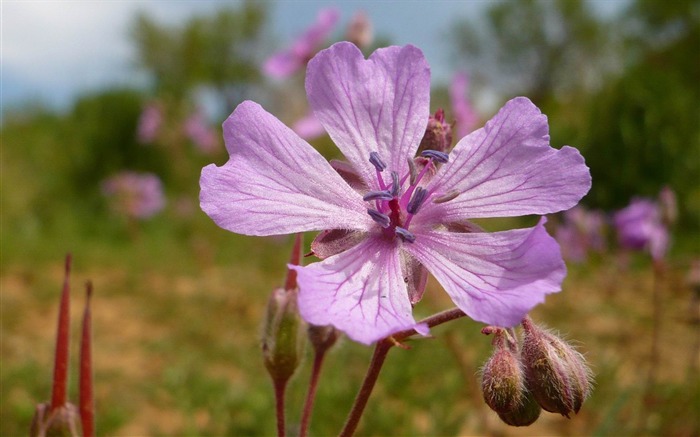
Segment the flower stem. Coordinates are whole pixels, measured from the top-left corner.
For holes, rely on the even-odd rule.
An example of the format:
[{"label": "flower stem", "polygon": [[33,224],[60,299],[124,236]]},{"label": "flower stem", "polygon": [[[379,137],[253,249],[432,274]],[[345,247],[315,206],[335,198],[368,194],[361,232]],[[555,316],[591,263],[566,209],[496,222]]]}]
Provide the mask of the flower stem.
[{"label": "flower stem", "polygon": [[92,294],[92,283],[88,282],[86,286],[86,302],[83,316],[80,352],[79,395],[79,408],[83,433],[83,437],[95,437],[93,384],[92,369],[91,336],[92,336],[90,303]]},{"label": "flower stem", "polygon": [[344,426],[338,437],[351,437],[354,433],[358,425],[370,395],[378,378],[380,371],[388,352],[393,345],[393,343],[387,339],[382,339],[377,344],[371,362],[364,380],[353,405],[352,409]]},{"label": "flower stem", "polygon": [[653,269],[654,276],[653,283],[653,308],[652,331],[650,358],[650,365],[647,383],[647,390],[651,391],[656,382],[657,372],[659,360],[659,353],[662,312],[662,295],[661,290],[665,265],[664,267],[663,261],[658,260],[654,260]]},{"label": "flower stem", "polygon": [[277,433],[278,437],[285,437],[285,396],[287,380],[273,379],[274,388],[276,405],[276,411]]},{"label": "flower stem", "polygon": [[[364,380],[353,406],[339,437],[350,437],[354,434],[369,398],[377,380],[382,366],[388,353],[392,346],[401,344],[399,342],[419,333],[416,330],[411,328],[394,334],[386,338],[379,341],[376,345],[375,350]],[[429,327],[433,327],[465,316],[464,312],[458,308],[454,308],[436,314],[426,318],[418,322],[420,324],[425,324]]]},{"label": "flower stem", "polygon": [[53,381],[51,407],[51,412],[63,406],[67,401],[67,387],[68,373],[69,351],[70,309],[70,273],[72,257],[68,254],[65,260],[65,277],[61,297],[57,330]]},{"label": "flower stem", "polygon": [[322,366],[325,356],[325,350],[320,350],[315,353],[312,371],[307,394],[302,414],[300,429],[300,437],[307,437],[311,414],[316,394],[319,377]]}]

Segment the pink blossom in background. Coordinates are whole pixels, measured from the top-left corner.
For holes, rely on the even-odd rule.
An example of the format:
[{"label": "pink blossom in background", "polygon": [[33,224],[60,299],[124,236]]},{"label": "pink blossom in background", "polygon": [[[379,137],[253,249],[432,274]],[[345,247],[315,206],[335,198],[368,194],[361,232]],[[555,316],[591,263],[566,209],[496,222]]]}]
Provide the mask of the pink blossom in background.
[{"label": "pink blossom in background", "polygon": [[368,47],[372,42],[374,37],[372,24],[365,12],[360,10],[360,11],[355,12],[351,19],[346,32],[346,40],[350,41],[360,48]]},{"label": "pink blossom in background", "polygon": [[664,186],[659,193],[659,205],[661,210],[663,222],[668,225],[673,225],[678,219],[678,208],[677,197],[672,188],[668,186]]},{"label": "pink blossom in background", "polygon": [[292,129],[302,138],[306,140],[312,140],[325,134],[326,132],[322,125],[314,115],[311,112],[299,119],[292,125]]},{"label": "pink blossom in background", "polygon": [[299,306],[302,317],[311,324],[336,326],[354,340],[368,344],[410,327],[427,334],[427,327],[416,324],[411,309],[421,298],[414,281],[425,268],[432,273],[459,308],[475,320],[498,326],[513,326],[548,294],[559,291],[566,271],[557,242],[545,232],[544,218],[533,228],[487,233],[466,221],[473,218],[548,214],[573,207],[590,190],[590,174],[578,150],[566,146],[558,150],[550,147],[547,119],[527,98],[512,99],[482,128],[461,139],[450,153],[433,150],[423,150],[421,171],[414,171],[414,156],[425,133],[429,117],[430,69],[421,51],[414,46],[379,48],[367,61],[355,45],[343,41],[320,52],[307,66],[306,89],[311,109],[348,161],[331,166],[315,149],[258,104],[245,100],[224,123],[224,140],[231,159],[223,166],[209,165],[202,169],[200,206],[221,228],[247,235],[264,236],[323,230],[311,248],[323,260],[306,266],[288,266],[298,272]]},{"label": "pink blossom in background", "polygon": [[582,262],[586,260],[590,252],[602,252],[605,247],[605,237],[604,233],[605,221],[605,215],[600,211],[591,211],[579,205],[563,213],[563,222],[556,228],[555,237],[562,248],[562,253],[565,259],[577,262]]},{"label": "pink blossom in background", "polygon": [[187,137],[197,148],[197,149],[206,154],[211,154],[216,152],[218,148],[218,140],[216,131],[208,124],[205,115],[201,109],[197,109],[184,121],[184,130]]},{"label": "pink blossom in background", "polygon": [[468,97],[469,81],[468,75],[464,72],[459,72],[454,75],[449,88],[449,92],[453,116],[456,122],[456,132],[457,138],[461,138],[471,132],[476,126],[479,120],[479,116],[472,105]]},{"label": "pink blossom in background", "polygon": [[154,173],[140,173],[129,171],[123,171],[105,180],[102,184],[102,192],[109,199],[111,208],[116,212],[131,218],[144,219],[152,217],[163,209],[165,205],[165,198],[161,181]]},{"label": "pink blossom in background", "polygon": [[144,109],[141,114],[138,122],[137,133],[137,140],[141,143],[145,144],[154,142],[157,137],[163,121],[163,113],[158,103],[149,103]]},{"label": "pink blossom in background", "polygon": [[338,10],[334,8],[324,8],[319,11],[316,22],[312,25],[287,48],[275,53],[263,63],[263,72],[267,75],[274,78],[282,79],[292,75],[304,67],[317,51],[336,25],[340,15]]},{"label": "pink blossom in background", "polygon": [[634,198],[628,206],[614,214],[613,220],[617,233],[619,243],[622,247],[633,250],[644,250],[649,252],[653,258],[658,260],[664,257],[667,251],[669,242],[669,232],[663,223],[659,205],[651,199],[641,198]]}]

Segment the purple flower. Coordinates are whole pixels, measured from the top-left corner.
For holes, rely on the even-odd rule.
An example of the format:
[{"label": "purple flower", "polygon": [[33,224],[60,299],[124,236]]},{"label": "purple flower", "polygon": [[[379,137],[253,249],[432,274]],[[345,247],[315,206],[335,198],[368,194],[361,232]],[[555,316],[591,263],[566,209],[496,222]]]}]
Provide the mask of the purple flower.
[{"label": "purple flower", "polygon": [[599,211],[590,211],[579,205],[563,213],[563,222],[557,227],[555,235],[557,241],[562,247],[562,252],[565,259],[577,262],[581,262],[585,261],[590,251],[603,252],[605,245],[605,240],[603,232],[605,224],[605,217],[603,213]]},{"label": "purple flower", "polygon": [[198,109],[188,117],[184,123],[184,129],[185,133],[192,143],[203,153],[208,154],[214,153],[218,145],[217,136],[215,131],[207,122],[204,114],[201,109]]},{"label": "purple flower", "polygon": [[319,11],[316,22],[294,41],[290,47],[275,53],[264,62],[263,69],[264,73],[271,77],[281,79],[290,76],[302,68],[313,56],[335,26],[339,18],[339,13],[337,9],[333,8],[326,8]]},{"label": "purple flower", "polygon": [[292,125],[292,129],[302,138],[306,140],[312,140],[321,136],[326,133],[323,126],[314,115],[314,114],[310,112],[299,119]]},{"label": "purple flower", "polygon": [[313,325],[333,325],[356,341],[368,344],[403,329],[416,328],[411,306],[419,300],[423,268],[433,273],[458,307],[474,319],[491,325],[514,326],[549,293],[558,292],[566,271],[556,242],[544,230],[544,218],[533,228],[491,233],[481,232],[466,219],[552,213],[573,207],[590,188],[590,173],[577,149],[567,147],[557,150],[550,147],[546,117],[525,97],[509,101],[487,125],[462,139],[449,154],[432,150],[423,152],[424,165],[417,169],[413,159],[426,129],[429,112],[430,71],[422,52],[414,46],[380,48],[368,59],[351,43],[342,42],[320,52],[307,66],[306,91],[314,113],[349,162],[331,166],[317,151],[255,102],[242,102],[224,123],[224,139],[231,159],[223,166],[207,165],[201,173],[200,207],[220,226],[233,232],[258,236],[324,230],[311,249],[324,260],[305,266],[289,266],[298,271],[299,307],[302,317]]},{"label": "purple flower", "polygon": [[369,47],[373,40],[373,31],[372,24],[367,15],[364,11],[361,10],[356,12],[351,19],[346,32],[346,39],[361,48]]},{"label": "purple flower", "polygon": [[479,119],[478,115],[467,96],[469,85],[469,76],[464,72],[459,72],[454,75],[449,88],[449,92],[453,113],[456,123],[456,133],[458,138],[462,138],[471,132],[476,126]]},{"label": "purple flower", "polygon": [[618,240],[621,246],[628,249],[649,251],[652,257],[657,260],[661,259],[665,256],[669,242],[669,236],[667,228],[663,223],[660,209],[658,204],[650,199],[636,198],[631,201],[629,206],[615,213],[613,220],[618,236]]},{"label": "purple flower", "polygon": [[137,140],[141,143],[151,143],[156,139],[163,121],[163,115],[161,109],[157,103],[149,103],[144,109],[139,118],[137,130]]},{"label": "purple flower", "polygon": [[102,192],[111,200],[111,207],[117,212],[131,218],[144,219],[151,217],[161,211],[165,205],[165,199],[160,179],[155,175],[151,173],[140,173],[128,171],[123,171],[109,178],[102,183]]}]

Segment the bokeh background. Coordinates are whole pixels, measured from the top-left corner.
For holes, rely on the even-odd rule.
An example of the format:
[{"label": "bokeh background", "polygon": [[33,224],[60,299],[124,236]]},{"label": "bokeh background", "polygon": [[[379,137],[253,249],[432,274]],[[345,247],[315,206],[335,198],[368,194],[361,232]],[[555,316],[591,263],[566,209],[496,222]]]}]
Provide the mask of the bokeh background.
[{"label": "bokeh background", "polygon": [[[551,233],[560,237],[570,263],[564,290],[533,311],[533,318],[564,333],[586,355],[596,376],[595,390],[579,414],[570,420],[547,412],[531,428],[507,428],[482,402],[477,372],[491,352],[490,339],[480,334],[481,324],[462,319],[433,330],[434,339],[411,342],[412,349],[391,351],[359,430],[360,435],[700,435],[700,272],[700,61],[700,2],[640,0],[602,1],[555,0],[523,2],[100,2],[2,2],[2,195],[1,200],[2,338],[0,435],[26,435],[36,404],[50,397],[54,331],[65,253],[73,253],[73,304],[75,340],[84,282],[92,279],[97,430],[100,435],[274,435],[274,401],[260,353],[260,323],[270,291],[283,283],[292,239],[242,237],[217,228],[198,208],[198,176],[203,165],[226,162],[220,124],[240,101],[253,98],[290,126],[305,118],[304,67],[279,78],[264,68],[267,58],[289,46],[330,7],[339,18],[325,28],[314,50],[351,37],[368,53],[386,44],[415,44],[424,51],[433,71],[432,111],[444,107],[449,121],[459,117],[452,91],[456,75],[466,73],[470,83],[461,96],[473,109],[479,128],[509,97],[527,95],[549,116],[552,146],[578,146],[591,169],[594,186],[582,205],[603,219],[593,232],[598,243],[573,249],[563,231],[572,217],[551,216]],[[343,340],[332,350],[322,376],[311,435],[334,435],[342,425],[371,356],[371,348]],[[662,191],[675,193],[676,211],[659,224],[670,236],[668,250],[652,258],[648,245],[632,251],[621,245],[612,218],[636,196],[657,202]],[[288,420],[293,435],[307,384],[311,359],[307,359],[290,386]],[[418,317],[452,306],[437,283],[431,281],[425,299],[415,308]],[[328,137],[308,134],[311,143],[329,158],[338,156]],[[482,223],[488,229],[532,225],[533,217]],[[361,10],[369,27],[359,34],[349,31]],[[70,397],[77,399],[74,375]]]}]

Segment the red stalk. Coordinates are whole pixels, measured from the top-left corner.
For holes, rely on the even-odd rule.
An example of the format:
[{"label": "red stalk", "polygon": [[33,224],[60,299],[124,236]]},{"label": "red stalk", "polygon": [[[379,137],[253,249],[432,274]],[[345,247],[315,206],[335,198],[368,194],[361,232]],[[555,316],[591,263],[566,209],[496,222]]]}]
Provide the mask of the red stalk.
[{"label": "red stalk", "polygon": [[55,357],[53,381],[51,405],[50,411],[54,411],[66,404],[67,400],[68,367],[69,355],[70,308],[69,302],[70,296],[70,273],[72,257],[68,254],[65,261],[65,274],[59,312],[56,341]]},{"label": "red stalk", "polygon": [[[303,234],[299,233],[295,235],[295,240],[289,264],[294,265],[299,265],[302,257]],[[297,272],[295,270],[289,269],[285,284],[285,289],[289,291],[297,288],[297,284],[296,280],[297,276]]]},{"label": "red stalk", "polygon": [[80,355],[79,398],[79,408],[83,433],[83,437],[95,437],[94,424],[94,406],[91,349],[91,313],[90,308],[92,293],[92,283],[88,281],[86,285],[86,302],[83,316]]}]

